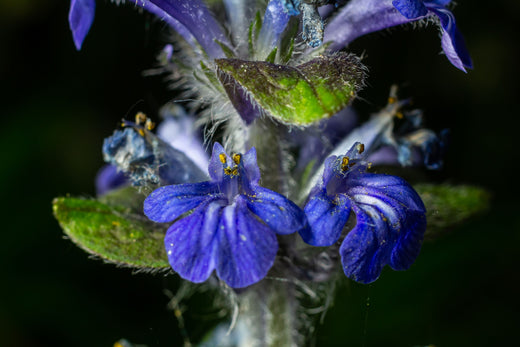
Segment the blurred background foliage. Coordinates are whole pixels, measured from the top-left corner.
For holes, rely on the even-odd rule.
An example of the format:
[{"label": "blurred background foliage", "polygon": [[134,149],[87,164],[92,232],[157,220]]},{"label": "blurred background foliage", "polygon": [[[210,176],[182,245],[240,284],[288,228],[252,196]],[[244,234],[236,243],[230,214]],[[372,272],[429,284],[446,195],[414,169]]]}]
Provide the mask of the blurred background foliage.
[{"label": "blurred background foliage", "polygon": [[[175,292],[180,282],[175,276],[137,274],[90,258],[65,238],[52,215],[51,202],[56,195],[94,196],[93,178],[102,164],[101,145],[104,137],[109,136],[122,117],[132,117],[139,109],[157,120],[157,110],[170,96],[164,76],[143,77],[142,72],[154,66],[155,57],[168,37],[165,25],[127,6],[121,8],[99,1],[94,25],[80,53],[75,51],[67,23],[68,1],[0,0],[0,65],[2,112],[1,147],[2,236],[0,256],[3,271],[0,289],[0,346],[112,346],[120,337],[150,346],[181,346],[184,332],[196,341],[219,313],[200,311],[208,297],[200,294],[185,302],[191,308],[184,312],[186,331],[181,330],[173,311],[167,308],[169,297],[166,291]],[[416,264],[407,272],[385,271],[378,281],[368,287],[345,281],[339,287],[333,308],[327,313],[314,341],[317,346],[425,346],[498,346],[515,344],[519,320],[517,264],[520,224],[518,214],[517,134],[518,128],[518,38],[516,32],[520,2],[507,0],[462,0],[454,12],[474,60],[475,70],[466,75],[452,67],[441,54],[437,30],[432,26],[423,30],[397,29],[360,38],[349,49],[365,56],[364,61],[371,71],[368,86],[355,106],[367,115],[385,104],[390,84],[399,83],[402,96],[413,96],[414,106],[424,109],[427,125],[435,130],[450,127],[452,140],[444,171],[427,174],[432,181],[470,184],[486,187],[493,195],[491,210],[425,244]]]}]

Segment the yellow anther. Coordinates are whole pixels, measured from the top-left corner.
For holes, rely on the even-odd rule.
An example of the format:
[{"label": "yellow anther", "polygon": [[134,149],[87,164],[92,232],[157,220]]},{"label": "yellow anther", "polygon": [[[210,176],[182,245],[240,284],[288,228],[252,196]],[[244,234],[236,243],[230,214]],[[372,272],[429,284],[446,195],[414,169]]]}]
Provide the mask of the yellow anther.
[{"label": "yellow anther", "polygon": [[342,159],[341,168],[342,171],[346,171],[348,168],[349,164],[349,160],[350,160],[348,156],[344,156]]},{"label": "yellow anther", "polygon": [[396,98],[391,96],[391,97],[388,98],[388,104],[393,104],[397,102],[397,99]]},{"label": "yellow anther", "polygon": [[236,166],[232,171],[232,175],[237,176],[238,176],[238,170]]},{"label": "yellow anther", "polygon": [[365,148],[364,144],[361,143],[357,145],[358,154],[360,154],[364,152]]},{"label": "yellow anther", "polygon": [[236,165],[240,164],[241,158],[241,154],[234,154],[233,157],[233,161],[234,161]]},{"label": "yellow anther", "polygon": [[143,138],[145,135],[145,133],[143,129],[141,127],[140,129],[139,127],[138,132]]},{"label": "yellow anther", "polygon": [[396,112],[395,116],[399,119],[403,119],[404,117],[404,116],[402,112],[398,111],[399,112]]},{"label": "yellow anther", "polygon": [[114,347],[123,347],[123,345],[119,342],[115,342],[113,346]]},{"label": "yellow anther", "polygon": [[147,120],[147,116],[143,113],[142,112],[138,112],[135,117],[135,121],[137,125],[138,125],[145,122]]},{"label": "yellow anther", "polygon": [[150,120],[151,119],[146,119],[145,126],[148,131],[150,131],[154,129],[155,127],[155,123]]},{"label": "yellow anther", "polygon": [[372,164],[370,161],[367,165],[367,168],[370,169],[372,168]]},{"label": "yellow anther", "polygon": [[224,164],[227,162],[226,157],[227,156],[223,153],[219,154],[219,159],[223,165]]}]

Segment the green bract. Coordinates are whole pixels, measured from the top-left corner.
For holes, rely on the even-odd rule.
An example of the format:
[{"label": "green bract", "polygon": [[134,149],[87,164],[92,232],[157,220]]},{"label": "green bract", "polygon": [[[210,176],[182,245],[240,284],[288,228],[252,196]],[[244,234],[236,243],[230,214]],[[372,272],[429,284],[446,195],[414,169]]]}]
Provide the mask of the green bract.
[{"label": "green bract", "polygon": [[237,103],[249,102],[263,110],[268,115],[284,123],[299,125],[307,125],[331,116],[345,107],[352,101],[358,91],[362,87],[365,76],[365,69],[356,56],[344,53],[339,53],[329,56],[320,56],[298,66],[279,65],[262,61],[248,61],[237,59],[216,59],[219,79],[237,110],[242,109],[242,105]]}]

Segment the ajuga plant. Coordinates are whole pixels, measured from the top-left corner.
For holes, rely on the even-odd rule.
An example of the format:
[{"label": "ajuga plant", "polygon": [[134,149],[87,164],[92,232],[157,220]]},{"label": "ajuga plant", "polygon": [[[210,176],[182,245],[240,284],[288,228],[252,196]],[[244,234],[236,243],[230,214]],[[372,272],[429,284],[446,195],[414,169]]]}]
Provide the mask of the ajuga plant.
[{"label": "ajuga plant", "polygon": [[[171,35],[159,57],[160,71],[170,75],[173,99],[161,109],[161,121],[155,132],[152,120],[142,112],[121,124],[103,143],[102,150],[106,164],[96,179],[97,199],[56,198],[53,211],[68,237],[79,246],[103,260],[136,269],[160,271],[180,277],[195,291],[198,285],[214,288],[213,295],[221,295],[230,306],[227,334],[218,326],[201,345],[264,346],[303,346],[314,331],[316,320],[307,310],[311,304],[326,310],[334,294],[335,283],[343,278],[366,284],[393,273],[384,269],[407,270],[419,255],[424,237],[480,211],[486,205],[485,193],[473,187],[411,183],[383,171],[389,167],[440,169],[446,149],[447,132],[436,133],[422,127],[422,111],[411,108],[409,100],[398,98],[396,87],[391,87],[387,105],[361,125],[351,104],[366,84],[367,70],[360,57],[348,52],[348,44],[362,35],[409,23],[434,24],[440,29],[442,51],[454,67],[465,72],[473,65],[454,18],[450,0],[356,0],[344,1],[312,0],[127,0],[128,5],[148,11],[171,28]],[[93,22],[96,4],[94,0],[71,0],[69,20],[74,42],[79,51]],[[176,103],[175,97],[191,102]],[[124,6],[126,1],[113,1]]]}]

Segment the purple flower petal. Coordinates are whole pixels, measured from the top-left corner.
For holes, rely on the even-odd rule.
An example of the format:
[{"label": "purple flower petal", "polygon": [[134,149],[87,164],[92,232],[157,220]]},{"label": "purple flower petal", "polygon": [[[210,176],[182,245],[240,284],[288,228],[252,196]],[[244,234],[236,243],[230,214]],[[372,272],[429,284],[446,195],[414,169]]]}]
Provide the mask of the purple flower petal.
[{"label": "purple flower petal", "polygon": [[419,253],[426,226],[425,208],[419,196],[407,182],[397,177],[388,175],[364,174],[353,179],[349,184],[349,188],[346,194],[352,199],[353,209],[356,214],[357,222],[356,226],[346,237],[340,249],[344,271],[347,276],[361,283],[369,283],[375,281],[379,276],[384,265],[389,265],[395,270],[404,270],[410,267]]},{"label": "purple flower petal", "polygon": [[[211,14],[203,2],[199,0],[149,0],[147,1],[136,1],[135,4],[160,17],[165,19],[169,17],[173,18],[189,31],[197,40],[206,52],[212,58],[225,57],[222,49],[216,40],[229,45],[228,41],[223,31],[218,23]],[[174,29],[177,29],[175,23],[172,23],[167,20],[168,23],[172,25]]]},{"label": "purple flower petal", "polygon": [[100,169],[97,173],[95,183],[97,196],[101,196],[111,191],[124,185],[129,183],[128,179],[123,172],[119,171],[117,167],[113,165],[107,164]]},{"label": "purple flower petal", "polygon": [[315,246],[329,246],[335,243],[339,238],[350,214],[351,206],[349,199],[344,194],[338,195],[336,199],[328,197],[324,188],[317,194],[312,196],[306,205],[304,210],[311,229],[305,229],[299,233],[305,243]]},{"label": "purple flower petal", "polygon": [[203,172],[207,172],[208,159],[208,155],[205,150],[199,133],[196,128],[194,118],[181,110],[177,110],[175,116],[167,115],[164,120],[157,129],[157,136],[169,144],[174,148],[182,152],[198,166]]},{"label": "purple flower petal", "polygon": [[173,221],[183,214],[192,210],[204,203],[221,198],[217,184],[213,182],[199,182],[201,183],[172,185],[161,187],[155,190],[148,196],[144,202],[144,213],[150,219],[156,222],[169,222]]},{"label": "purple flower petal", "polygon": [[352,0],[340,10],[339,14],[334,17],[325,28],[324,37],[324,42],[332,42],[329,48],[332,50],[339,50],[358,37],[366,34],[409,22],[410,20],[404,16],[392,5],[391,0]]},{"label": "purple flower petal", "polygon": [[459,30],[456,27],[454,15],[448,10],[440,6],[430,5],[429,8],[439,18],[443,30],[442,35],[441,44],[444,52],[449,61],[456,67],[465,72],[466,72],[466,68],[473,68],[473,64],[463,37]]},{"label": "purple flower petal", "polygon": [[223,280],[230,286],[234,288],[240,288],[248,286],[264,278],[274,262],[278,247],[277,239],[273,231],[256,219],[254,215],[248,210],[243,201],[239,200],[236,205],[227,206],[223,210],[219,225],[218,241],[219,239],[217,274]]},{"label": "purple flower petal", "polygon": [[196,283],[204,282],[211,274],[217,264],[218,235],[217,237],[219,216],[222,208],[218,203],[211,203],[206,206],[197,209],[190,215],[174,223],[167,231],[164,242],[169,262],[173,270],[175,271],[183,278]]},{"label": "purple flower petal", "polygon": [[339,50],[358,37],[373,32],[418,20],[433,15],[438,17],[443,28],[442,47],[447,57],[452,64],[463,71],[467,68],[472,68],[472,62],[462,36],[456,27],[453,14],[444,7],[451,1],[441,0],[428,1],[416,0],[352,0],[340,10],[339,14],[330,21],[325,30],[324,42],[332,42],[328,49]]},{"label": "purple flower petal", "polygon": [[247,204],[248,208],[273,230],[279,234],[289,234],[297,231],[305,227],[306,221],[305,215],[302,210],[291,201],[282,195],[262,187],[256,187],[254,190],[254,195],[247,197]]},{"label": "purple flower petal", "polygon": [[70,6],[69,17],[69,22],[70,28],[72,32],[73,38],[74,43],[77,49],[80,50],[83,42],[93,22],[95,11],[95,0],[71,0]]},{"label": "purple flower petal", "polygon": [[289,12],[286,10],[282,0],[270,0],[266,9],[262,26],[259,34],[258,43],[262,55],[266,58],[273,48],[277,46],[279,38],[285,29],[290,18],[294,13],[293,11]]},{"label": "purple flower petal", "polygon": [[[223,155],[227,163],[228,159],[228,156],[221,144],[215,141],[213,148],[211,157],[209,162],[208,171],[209,175],[213,181],[219,182],[223,180],[223,176],[224,176],[222,159],[221,155]],[[227,164],[230,165],[230,163]]]},{"label": "purple flower petal", "polygon": [[413,19],[427,15],[428,11],[422,0],[395,0],[391,2],[395,8],[404,16],[409,19]]},{"label": "purple flower petal", "polygon": [[356,214],[357,222],[356,227],[350,232],[346,236],[340,248],[340,254],[344,272],[346,276],[358,282],[366,284],[375,281],[379,276],[385,263],[384,259],[389,258],[391,251],[391,244],[395,242],[392,232],[388,228],[388,226],[379,215],[379,211],[371,206],[367,206],[360,208],[352,206]]}]

